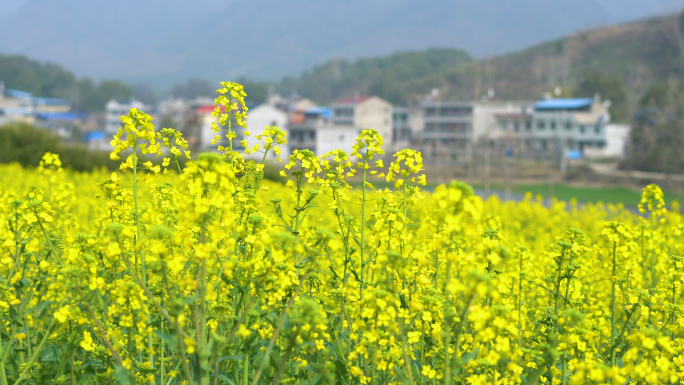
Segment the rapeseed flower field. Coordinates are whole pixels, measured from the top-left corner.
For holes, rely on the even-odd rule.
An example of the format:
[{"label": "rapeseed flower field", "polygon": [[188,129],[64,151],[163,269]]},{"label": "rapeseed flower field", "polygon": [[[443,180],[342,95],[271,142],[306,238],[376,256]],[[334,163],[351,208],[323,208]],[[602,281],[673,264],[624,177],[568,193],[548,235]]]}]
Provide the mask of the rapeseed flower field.
[{"label": "rapeseed flower field", "polygon": [[[122,118],[123,127],[114,138],[112,159],[121,160],[120,172],[75,173],[63,169],[57,154],[46,154],[38,169],[23,169],[16,165],[0,165],[3,186],[0,195],[0,384],[392,384],[510,384],[679,383],[684,374],[684,316],[681,309],[684,260],[684,220],[675,203],[668,212],[661,191],[655,184],[645,188],[637,216],[622,207],[556,202],[548,208],[531,197],[519,203],[480,199],[467,184],[452,182],[425,193],[421,153],[408,149],[383,158],[382,139],[374,130],[363,131],[350,154],[334,151],[319,157],[304,149],[284,159],[283,184],[262,180],[266,152],[279,153],[287,137],[278,127],[267,127],[245,154],[232,151],[237,127],[245,127],[244,92],[239,84],[225,82],[218,91],[216,141],[226,140],[218,153],[191,155],[181,134],[170,128],[154,128],[149,116],[135,109]],[[393,181],[395,189],[377,189],[374,181]],[[346,180],[353,177],[363,180],[362,187],[352,190]],[[179,158],[194,158],[181,168]]]}]

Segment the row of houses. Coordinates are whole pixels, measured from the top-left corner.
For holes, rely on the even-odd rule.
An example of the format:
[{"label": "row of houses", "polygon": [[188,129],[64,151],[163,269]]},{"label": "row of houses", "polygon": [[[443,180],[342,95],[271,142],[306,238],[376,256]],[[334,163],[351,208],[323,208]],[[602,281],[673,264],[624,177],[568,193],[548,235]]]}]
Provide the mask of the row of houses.
[{"label": "row of houses", "polygon": [[[593,98],[571,99],[547,99],[539,101],[496,101],[486,100],[471,102],[443,101],[427,101],[411,106],[395,106],[377,97],[356,97],[345,99],[326,107],[318,106],[307,100],[302,100],[294,104],[286,111],[263,107],[250,111],[248,123],[252,132],[258,131],[263,122],[287,120],[288,140],[291,149],[311,149],[319,155],[336,148],[351,151],[354,139],[363,129],[374,128],[385,138],[385,152],[394,151],[406,147],[419,148],[427,156],[452,158],[472,156],[473,146],[484,143],[499,144],[510,157],[516,152],[518,156],[539,158],[557,156],[560,152],[572,157],[620,157],[624,155],[624,145],[629,132],[629,126],[610,124],[609,102],[601,100],[598,95]],[[252,122],[252,115],[264,117]]]},{"label": "row of houses", "polygon": [[[602,101],[598,95],[593,98],[571,99],[548,99],[537,101],[437,101],[429,100],[410,106],[394,106],[377,96],[356,96],[339,101],[328,106],[319,106],[307,99],[302,99],[288,103],[278,99],[256,106],[249,106],[247,124],[252,136],[258,135],[265,126],[276,125],[288,133],[288,147],[285,151],[309,149],[320,155],[334,149],[351,150],[355,139],[363,129],[376,129],[383,136],[385,153],[407,147],[418,148],[426,157],[467,158],[472,156],[474,146],[489,143],[497,145],[505,151],[507,156],[552,157],[562,153],[572,157],[622,157],[629,127],[610,123],[609,101]],[[154,111],[160,119],[169,118],[182,130],[192,145],[201,150],[213,149],[211,142],[215,135],[210,126],[218,120],[213,115],[213,99],[200,98],[188,101],[169,99],[160,103]],[[136,101],[123,102],[111,101],[107,106],[105,135],[109,137],[118,130],[120,123],[119,117],[133,107],[149,111],[150,107]],[[253,139],[243,138],[238,130],[238,141],[245,139],[253,145]]]},{"label": "row of houses", "polygon": [[[267,126],[276,125],[288,133],[288,147],[283,149],[286,153],[296,149],[310,149],[319,155],[334,149],[351,150],[355,139],[363,129],[376,129],[384,139],[384,151],[390,152],[407,147],[420,149],[426,157],[471,158],[475,147],[484,143],[496,145],[509,156],[548,157],[566,154],[572,157],[619,157],[624,155],[624,143],[628,136],[629,126],[610,124],[609,103],[599,97],[575,99],[553,98],[536,101],[507,101],[484,99],[477,101],[439,101],[428,98],[422,102],[407,106],[395,106],[376,96],[353,96],[327,106],[320,106],[307,99],[288,100],[275,95],[261,105],[248,105],[248,128],[255,137]],[[84,138],[94,148],[109,149],[109,140],[120,127],[120,118],[133,107],[153,114],[157,126],[167,124],[181,130],[194,148],[201,151],[214,149],[211,143],[215,135],[211,128],[218,118],[212,116],[214,99],[208,97],[186,100],[169,97],[152,107],[136,100],[107,102],[104,118],[91,119],[89,115],[72,112],[69,104],[65,99],[37,97],[25,91],[8,89],[0,81],[0,125],[11,120],[36,124],[56,131],[63,139],[71,136],[69,128],[79,124],[85,133]],[[238,143],[243,138],[238,130]],[[252,144],[253,139],[245,138]]]},{"label": "row of houses", "polygon": [[72,128],[76,125],[83,126],[90,119],[87,114],[72,112],[70,104],[65,99],[57,98],[39,97],[25,91],[6,88],[1,80],[0,83],[0,125],[12,122],[20,122],[37,125],[54,131],[61,137],[66,139],[71,137],[73,133]]}]

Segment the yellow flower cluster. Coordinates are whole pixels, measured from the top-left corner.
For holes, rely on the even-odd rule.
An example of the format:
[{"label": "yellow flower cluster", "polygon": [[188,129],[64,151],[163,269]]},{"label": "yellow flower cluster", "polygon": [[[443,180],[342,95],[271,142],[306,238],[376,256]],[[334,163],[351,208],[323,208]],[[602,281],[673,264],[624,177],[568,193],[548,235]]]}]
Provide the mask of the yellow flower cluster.
[{"label": "yellow flower cluster", "polygon": [[[667,211],[661,190],[651,185],[644,190],[640,216],[620,206],[552,202],[549,208],[529,195],[521,202],[482,201],[465,183],[453,182],[425,190],[421,153],[406,149],[383,159],[382,139],[372,130],[362,132],[351,155],[337,149],[320,157],[307,150],[293,152],[282,173],[284,184],[262,180],[264,162],[246,161],[239,152],[202,154],[182,167],[178,161],[187,144],[177,131],[165,128],[155,132],[148,115],[133,109],[114,139],[114,158],[127,153],[122,172],[81,174],[62,170],[58,155],[47,153],[39,169],[28,170],[16,165],[1,165],[0,226],[0,383],[148,384],[508,384],[679,383],[684,376],[684,314],[682,310],[684,255],[684,218],[676,208]],[[245,92],[233,83],[222,83],[220,104],[235,114]],[[286,141],[284,132],[271,126],[259,137],[267,154]],[[373,190],[368,177],[383,177],[395,187]],[[156,173],[175,161],[179,173]],[[167,154],[169,160],[139,159]]]}]

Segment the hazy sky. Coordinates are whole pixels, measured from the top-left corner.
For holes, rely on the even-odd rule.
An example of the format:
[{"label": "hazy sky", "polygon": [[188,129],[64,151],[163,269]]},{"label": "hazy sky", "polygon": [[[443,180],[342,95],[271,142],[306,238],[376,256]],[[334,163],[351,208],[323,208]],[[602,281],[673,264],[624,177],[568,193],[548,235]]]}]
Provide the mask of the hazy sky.
[{"label": "hazy sky", "polygon": [[684,6],[684,0],[429,0],[286,0],[123,0],[111,1],[89,0],[0,0],[0,54],[19,53],[40,60],[54,61],[82,76],[87,75],[96,79],[113,78],[164,85],[192,76],[215,80],[226,77],[245,76],[258,79],[276,79],[284,75],[293,75],[333,57],[352,59],[362,56],[376,56],[398,51],[440,47],[461,48],[478,58],[517,50],[582,30],[675,11]]}]

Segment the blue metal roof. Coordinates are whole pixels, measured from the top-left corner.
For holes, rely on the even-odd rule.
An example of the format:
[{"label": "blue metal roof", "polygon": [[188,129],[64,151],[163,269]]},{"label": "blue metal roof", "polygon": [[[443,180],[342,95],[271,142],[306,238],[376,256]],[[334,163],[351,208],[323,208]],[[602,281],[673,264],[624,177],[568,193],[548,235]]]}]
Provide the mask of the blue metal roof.
[{"label": "blue metal roof", "polygon": [[327,107],[326,107],[314,106],[316,107],[311,107],[307,109],[306,109],[305,113],[318,114],[320,114],[323,118],[327,119],[331,118],[332,114],[331,108]]},{"label": "blue metal roof", "polygon": [[37,114],[37,118],[44,120],[79,120],[87,118],[87,114],[83,113],[69,112],[50,112],[44,113]]},{"label": "blue metal roof", "polygon": [[36,97],[35,97],[33,100],[34,100],[34,104],[47,105],[68,105],[68,103],[66,100],[59,98]]},{"label": "blue metal roof", "polygon": [[24,91],[12,89],[5,89],[5,95],[8,97],[20,99],[30,99],[34,97],[31,93]]},{"label": "blue metal roof", "polygon": [[105,136],[104,132],[100,131],[94,131],[96,132],[91,132],[84,134],[84,138],[83,138],[85,142],[90,142],[94,140],[104,140]]},{"label": "blue metal roof", "polygon": [[562,99],[548,99],[538,102],[534,104],[534,109],[539,110],[572,109],[578,109],[589,106],[593,103],[593,98],[564,98]]}]

